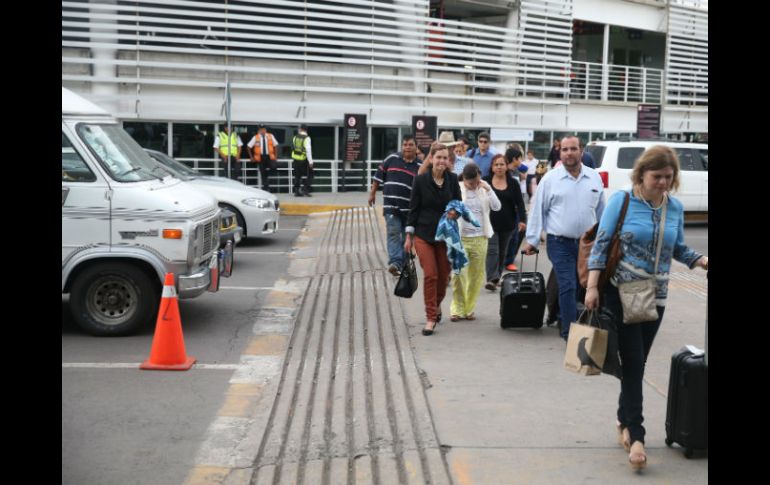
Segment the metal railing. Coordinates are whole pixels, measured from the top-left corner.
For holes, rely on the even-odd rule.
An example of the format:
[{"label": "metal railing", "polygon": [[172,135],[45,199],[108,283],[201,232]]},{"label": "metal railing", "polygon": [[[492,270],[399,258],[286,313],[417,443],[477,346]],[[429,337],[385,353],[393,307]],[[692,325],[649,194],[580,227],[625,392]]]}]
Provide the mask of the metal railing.
[{"label": "metal railing", "polygon": [[[611,101],[651,103],[659,104],[663,102],[662,98],[664,71],[660,69],[644,68],[640,67],[593,63],[573,61],[569,84],[570,88],[570,99],[577,99]],[[604,81],[606,75],[606,86]]]},{"label": "metal railing", "polygon": [[[371,187],[372,178],[382,160],[368,160],[364,162],[344,162],[340,160],[315,160],[312,175],[312,190],[318,192],[368,191]],[[292,193],[294,189],[294,171],[292,159],[278,159],[277,164],[277,169],[270,177],[271,192],[286,193]],[[227,165],[219,159],[209,158],[177,158],[177,160],[198,171],[203,175],[227,177]],[[259,188],[263,186],[260,172],[256,164],[248,159],[243,159],[242,182],[251,187]]]}]

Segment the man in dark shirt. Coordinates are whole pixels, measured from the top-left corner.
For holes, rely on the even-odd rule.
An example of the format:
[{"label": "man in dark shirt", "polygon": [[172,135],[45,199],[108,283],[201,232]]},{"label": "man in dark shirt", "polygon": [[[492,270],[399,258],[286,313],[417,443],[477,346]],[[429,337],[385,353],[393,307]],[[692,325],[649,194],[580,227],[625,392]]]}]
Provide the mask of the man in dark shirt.
[{"label": "man in dark shirt", "polygon": [[402,152],[389,155],[378,168],[373,180],[368,202],[370,206],[374,206],[376,192],[381,184],[383,188],[383,211],[386,223],[389,272],[394,275],[398,275],[404,263],[404,253],[403,249],[406,225],[413,182],[421,163],[417,156],[417,146],[413,135],[404,135],[402,142]]},{"label": "man in dark shirt", "polygon": [[585,144],[581,141],[581,152],[582,150],[581,158],[582,164],[591,168],[596,168],[595,160],[591,153],[586,150]]}]

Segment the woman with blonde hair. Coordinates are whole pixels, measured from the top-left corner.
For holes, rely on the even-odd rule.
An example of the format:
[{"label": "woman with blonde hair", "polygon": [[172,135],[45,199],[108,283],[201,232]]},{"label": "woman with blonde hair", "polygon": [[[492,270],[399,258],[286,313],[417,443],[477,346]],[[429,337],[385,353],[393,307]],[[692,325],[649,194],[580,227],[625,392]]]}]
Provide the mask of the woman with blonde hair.
[{"label": "woman with blonde hair", "polygon": [[[585,301],[586,309],[597,309],[600,303],[611,311],[616,322],[622,370],[621,389],[617,414],[618,441],[629,454],[628,460],[633,470],[640,470],[646,466],[647,458],[644,446],[645,429],[642,425],[643,382],[645,363],[664,314],[672,258],[691,268],[697,266],[708,270],[708,258],[690,249],[684,242],[684,215],[682,203],[670,194],[679,187],[680,164],[675,152],[669,147],[655,146],[646,150],[635,163],[631,176],[632,184],[627,211],[620,232],[622,257],[615,273],[604,288],[598,288],[600,274],[606,265],[609,245],[628,191],[619,191],[611,196],[601,217],[597,236],[588,261],[589,276]],[[657,319],[639,323],[624,323],[624,311],[619,294],[618,286],[624,283],[654,278]]]}]

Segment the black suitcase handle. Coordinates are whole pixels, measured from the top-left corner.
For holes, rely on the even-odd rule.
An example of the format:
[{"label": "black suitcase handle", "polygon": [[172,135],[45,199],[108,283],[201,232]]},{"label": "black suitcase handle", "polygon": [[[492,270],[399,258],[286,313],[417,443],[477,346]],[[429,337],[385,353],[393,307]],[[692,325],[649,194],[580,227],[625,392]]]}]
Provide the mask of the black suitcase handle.
[{"label": "black suitcase handle", "polygon": [[[518,273],[519,277],[519,286],[521,286],[521,281],[523,269],[524,256],[526,255],[526,251],[522,249],[521,254],[521,264],[520,264]],[[535,248],[533,250],[535,253],[535,267],[533,272],[537,272],[537,269],[539,257],[539,249]]]}]

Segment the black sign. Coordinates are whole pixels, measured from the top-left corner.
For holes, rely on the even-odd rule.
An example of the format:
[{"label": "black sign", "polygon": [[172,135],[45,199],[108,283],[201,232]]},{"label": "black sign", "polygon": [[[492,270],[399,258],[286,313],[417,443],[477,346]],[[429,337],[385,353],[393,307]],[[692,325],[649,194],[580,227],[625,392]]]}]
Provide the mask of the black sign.
[{"label": "black sign", "polygon": [[344,133],[343,138],[345,146],[344,157],[344,162],[359,161],[364,161],[367,154],[367,123],[365,114],[344,114]]},{"label": "black sign", "polygon": [[653,104],[638,104],[637,119],[637,138],[641,139],[656,138],[660,137],[661,105]]},{"label": "black sign", "polygon": [[438,138],[437,123],[437,117],[433,116],[412,116],[412,127],[418,149],[419,149],[426,154],[429,152],[431,144]]}]

